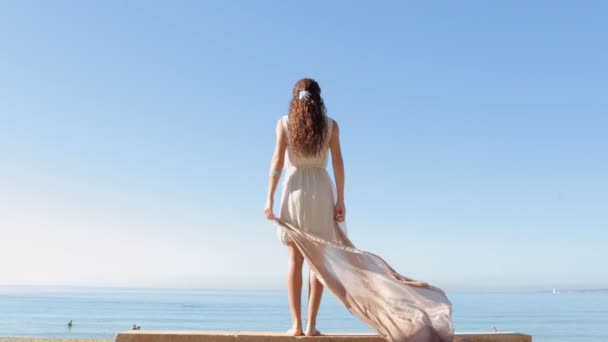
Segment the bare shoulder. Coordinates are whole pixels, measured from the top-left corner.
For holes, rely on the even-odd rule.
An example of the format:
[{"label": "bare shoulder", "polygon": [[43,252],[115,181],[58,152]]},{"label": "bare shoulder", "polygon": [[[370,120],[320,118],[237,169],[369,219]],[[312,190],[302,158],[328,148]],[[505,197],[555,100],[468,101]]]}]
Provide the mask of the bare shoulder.
[{"label": "bare shoulder", "polygon": [[284,117],[282,117],[277,120],[275,131],[276,130],[277,135],[283,135],[284,131],[284,122],[283,124]]}]

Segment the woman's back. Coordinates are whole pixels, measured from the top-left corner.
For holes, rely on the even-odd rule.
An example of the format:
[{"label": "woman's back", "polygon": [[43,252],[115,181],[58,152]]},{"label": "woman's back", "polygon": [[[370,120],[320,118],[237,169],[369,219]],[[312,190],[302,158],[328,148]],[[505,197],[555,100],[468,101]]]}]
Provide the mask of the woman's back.
[{"label": "woman's back", "polygon": [[[317,155],[309,156],[303,156],[302,154],[296,153],[293,150],[290,146],[289,142],[287,143],[286,156],[287,165],[294,168],[303,167],[326,168],[328,160],[329,150],[329,143],[332,131],[333,124],[333,120],[326,115],[327,129],[324,145],[323,144],[321,149]],[[288,127],[289,123],[289,118],[286,114],[281,120],[289,141]]]}]

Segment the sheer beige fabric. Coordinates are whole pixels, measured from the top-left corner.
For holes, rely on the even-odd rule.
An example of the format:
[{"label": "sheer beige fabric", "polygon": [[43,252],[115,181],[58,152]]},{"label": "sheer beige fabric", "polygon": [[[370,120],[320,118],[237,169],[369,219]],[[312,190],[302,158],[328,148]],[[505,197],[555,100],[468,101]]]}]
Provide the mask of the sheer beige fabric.
[{"label": "sheer beige fabric", "polygon": [[[333,126],[333,120],[327,116],[327,131],[324,147],[317,156],[302,156],[293,152],[288,144],[285,157],[286,169],[281,197],[280,216],[282,220],[298,227],[305,232],[330,241],[338,241],[334,230],[329,228],[334,224],[334,202],[333,183],[326,169],[329,152],[329,142]],[[279,240],[285,245],[290,239],[286,231],[279,225],[278,230]],[[288,117],[284,116],[281,120],[287,136]]]},{"label": "sheer beige fabric", "polygon": [[[317,156],[300,156],[292,152],[288,144],[286,153],[287,169],[283,184],[280,217],[278,221],[278,233],[280,241],[285,244],[289,242],[295,243],[308,262],[311,268],[324,284],[346,307],[350,312],[373,328],[382,336],[391,342],[404,342],[451,341],[453,334],[451,318],[451,303],[441,289],[434,287],[421,288],[407,285],[412,280],[398,274],[381,258],[373,254],[356,249],[347,237],[344,223],[339,226],[334,219],[334,206],[335,200],[333,184],[326,168],[329,150],[329,141],[334,121],[327,116],[328,126],[325,146]],[[281,119],[287,134],[288,116]]]},{"label": "sheer beige fabric", "polygon": [[335,233],[338,237],[339,242],[331,242],[307,233],[292,225],[279,220],[278,223],[297,246],[308,262],[312,271],[318,276],[321,281],[345,306],[351,313],[374,329],[387,340],[393,342],[445,342],[453,340],[453,327],[451,319],[451,304],[446,295],[441,289],[431,286],[425,288],[415,287],[406,284],[412,280],[399,274],[379,256],[356,249],[337,224],[334,225]]}]

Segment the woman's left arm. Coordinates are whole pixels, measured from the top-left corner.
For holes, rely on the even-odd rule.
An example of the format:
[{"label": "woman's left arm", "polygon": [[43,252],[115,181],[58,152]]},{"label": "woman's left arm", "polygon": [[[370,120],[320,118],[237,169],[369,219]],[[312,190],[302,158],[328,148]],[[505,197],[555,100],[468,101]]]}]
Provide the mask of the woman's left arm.
[{"label": "woman's left arm", "polygon": [[335,208],[335,221],[342,222],[345,220],[346,212],[344,201],[344,180],[345,176],[344,165],[340,143],[340,132],[338,124],[334,119],[333,127],[330,139],[330,147],[332,155],[332,164],[334,172],[334,180],[335,178],[337,196]]},{"label": "woman's left arm", "polygon": [[279,119],[276,128],[276,140],[275,147],[270,169],[269,181],[266,204],[264,212],[267,218],[271,220],[276,219],[273,213],[274,197],[277,185],[284,166],[284,158],[287,146],[286,135],[282,123],[282,119]]}]

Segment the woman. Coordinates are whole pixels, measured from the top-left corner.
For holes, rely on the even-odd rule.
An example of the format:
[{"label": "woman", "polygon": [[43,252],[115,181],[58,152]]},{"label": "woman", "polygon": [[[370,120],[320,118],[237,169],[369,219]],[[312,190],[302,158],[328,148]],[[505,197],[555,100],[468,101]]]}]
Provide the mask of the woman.
[{"label": "woman", "polygon": [[[356,249],[347,237],[342,224],[345,219],[344,190],[344,169],[339,138],[339,127],[336,121],[327,116],[319,85],[315,80],[307,78],[298,81],[294,87],[288,115],[278,120],[276,127],[276,143],[271,166],[265,214],[268,219],[277,221],[279,238],[288,248],[289,261],[288,282],[288,295],[293,324],[288,334],[314,336],[320,334],[316,327],[316,320],[324,285],[356,316],[371,326],[389,341],[450,341],[453,334],[451,319],[451,305],[442,291],[425,283],[412,280],[397,273],[378,256]],[[311,269],[307,324],[303,331],[301,313],[302,265],[306,257]],[[284,166],[286,155],[288,168],[283,186],[279,219],[273,213],[274,196],[279,178]],[[328,155],[331,150],[336,190],[335,197],[331,180],[326,168]]]},{"label": "woman", "polygon": [[[344,221],[345,210],[344,201],[344,169],[339,140],[339,128],[336,122],[327,116],[319,85],[313,79],[302,79],[295,84],[288,116],[283,117],[278,121],[276,129],[277,140],[272,161],[268,195],[265,212],[268,219],[274,219],[273,208],[274,195],[280,174],[284,165],[284,158],[287,152],[290,167],[287,172],[282,195],[280,216],[281,220],[298,226],[304,231],[330,241],[337,241],[334,228],[336,222]],[[302,267],[304,258],[297,247],[283,228],[279,227],[280,242],[287,245],[289,258],[288,285],[288,295],[292,317],[292,327],[288,333],[294,335],[303,334],[301,314]],[[320,303],[323,287],[315,275],[310,273],[310,290],[307,325],[305,332],[307,336],[319,335],[316,326],[316,318]],[[337,188],[337,196],[334,207],[333,191],[330,177],[325,169],[329,150],[331,150],[333,167]]]}]

